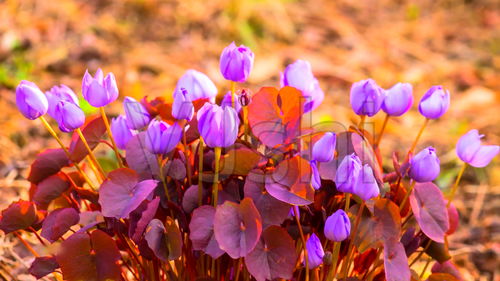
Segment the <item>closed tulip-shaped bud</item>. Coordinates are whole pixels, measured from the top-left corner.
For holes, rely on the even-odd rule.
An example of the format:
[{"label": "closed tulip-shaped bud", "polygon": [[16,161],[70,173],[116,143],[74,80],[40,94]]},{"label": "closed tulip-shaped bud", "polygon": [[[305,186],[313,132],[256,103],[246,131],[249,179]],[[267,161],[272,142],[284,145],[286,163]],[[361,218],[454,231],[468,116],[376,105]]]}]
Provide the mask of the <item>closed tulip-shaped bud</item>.
[{"label": "closed tulip-shaped bud", "polygon": [[78,99],[76,95],[68,86],[62,84],[58,86],[53,86],[50,90],[45,93],[46,96],[48,101],[48,109],[47,113],[53,118],[55,119],[55,109],[57,105],[60,101],[65,101],[73,103],[77,105],[79,104]]},{"label": "closed tulip-shaped bud", "polygon": [[16,104],[20,112],[27,118],[31,120],[37,119],[42,116],[47,112],[48,108],[48,102],[46,97],[37,86],[33,83],[29,81],[24,80],[19,83],[16,89]]},{"label": "closed tulip-shaped bud", "polygon": [[[229,92],[225,94],[221,102],[221,106],[223,107],[227,106],[232,107],[232,101],[231,92]],[[235,97],[235,109],[238,113],[241,111],[242,107],[240,100],[238,97]]]},{"label": "closed tulip-shaped bud", "polygon": [[324,230],[324,234],[326,238],[332,241],[339,242],[344,240],[348,238],[350,234],[351,228],[351,223],[347,214],[341,208],[334,213],[328,217],[325,223]]},{"label": "closed tulip-shaped bud", "polygon": [[116,145],[121,149],[125,149],[127,144],[130,140],[130,139],[137,133],[128,127],[126,117],[125,115],[120,115],[117,117],[112,119],[111,125],[111,129]]},{"label": "closed tulip-shaped bud", "polygon": [[194,70],[188,70],[178,81],[174,93],[180,91],[183,87],[187,92],[189,100],[194,101],[200,99],[209,99],[213,103],[218,92],[215,84],[211,81],[209,77],[202,73],[198,71]]},{"label": "closed tulip-shaped bud", "polygon": [[473,129],[461,137],[457,143],[456,148],[456,152],[459,158],[466,163],[470,164],[471,166],[479,168],[487,166],[492,160],[500,151],[500,146],[496,145],[481,145],[481,139],[485,135],[479,135],[477,130]]},{"label": "closed tulip-shaped bud", "polygon": [[410,165],[409,176],[417,182],[428,182],[432,181],[437,178],[440,172],[440,162],[433,147],[428,147],[421,151],[413,157],[410,161]]},{"label": "closed tulip-shaped bud", "polygon": [[155,120],[153,120],[148,127],[146,134],[146,147],[151,153],[158,154],[165,154],[169,152],[174,149],[181,139],[182,135],[182,128],[176,123],[170,126],[166,122]]},{"label": "closed tulip-shaped bud", "polygon": [[322,246],[321,242],[315,233],[313,233],[308,239],[306,242],[306,248],[308,256],[308,264],[310,269],[315,268],[323,263],[323,258],[325,254]]},{"label": "closed tulip-shaped bud", "polygon": [[85,116],[83,112],[80,107],[72,102],[61,100],[56,106],[54,115],[54,119],[58,122],[59,128],[62,132],[70,132],[80,127],[84,124],[85,120]]},{"label": "closed tulip-shaped bud", "polygon": [[197,113],[198,125],[198,129],[206,144],[210,147],[227,147],[234,144],[238,134],[239,124],[239,118],[234,108],[227,106],[221,107],[214,104],[206,103]]},{"label": "closed tulip-shaped bud", "polygon": [[442,86],[433,86],[425,93],[421,100],[419,104],[419,112],[424,116],[429,119],[436,119],[442,116],[448,109],[450,102],[450,96],[449,91],[445,90]]},{"label": "closed tulip-shaped bud", "polygon": [[144,106],[134,99],[130,97],[125,97],[123,105],[126,117],[127,123],[130,129],[136,129],[134,130],[140,129],[146,126],[150,122],[151,118],[148,112],[144,107]]},{"label": "closed tulip-shaped bud", "polygon": [[314,189],[317,190],[321,188],[321,180],[319,172],[317,166],[316,161],[311,161],[312,174],[311,175],[311,184]]},{"label": "closed tulip-shaped bud", "polygon": [[336,143],[336,134],[331,132],[326,132],[313,146],[312,155],[312,159],[319,162],[330,162],[334,158]]},{"label": "closed tulip-shaped bud", "polygon": [[174,94],[174,100],[172,106],[172,116],[177,119],[179,120],[183,120],[191,121],[192,118],[194,114],[194,107],[192,102],[189,98],[189,96],[187,90],[181,87],[180,91],[175,91]]},{"label": "closed tulip-shaped bud", "polygon": [[302,92],[302,94],[306,99],[304,106],[304,111],[305,113],[315,109],[321,104],[324,98],[324,93],[320,87],[318,80],[314,77],[310,63],[307,61],[301,60],[297,60],[297,61],[287,66],[281,78],[281,82],[282,86],[290,86],[296,88]]},{"label": "closed tulip-shaped bud", "polygon": [[361,170],[362,166],[361,162],[358,156],[353,153],[352,154],[345,156],[338,167],[336,172],[335,179],[336,186],[337,190],[343,192],[352,193],[354,186],[356,183]]},{"label": "closed tulip-shaped bud", "polygon": [[407,112],[411,107],[413,103],[413,89],[411,84],[407,83],[398,83],[386,91],[386,95],[383,102],[382,106],[382,110],[386,113],[391,116],[400,116]]},{"label": "closed tulip-shaped bud", "polygon": [[115,78],[113,73],[109,73],[104,77],[102,70],[98,69],[93,77],[86,71],[82,81],[82,94],[85,99],[89,102],[89,104],[95,107],[102,107],[114,101],[118,98],[118,90]]},{"label": "closed tulip-shaped bud", "polygon": [[357,182],[353,188],[353,193],[357,195],[365,201],[378,196],[380,191],[378,185],[374,176],[372,168],[366,163],[362,168],[359,174]]},{"label": "closed tulip-shaped bud", "polygon": [[380,87],[373,79],[368,79],[356,82],[352,85],[350,93],[350,100],[351,106],[355,113],[359,115],[373,116],[380,110],[385,97],[385,90]]},{"label": "closed tulip-shaped bud", "polygon": [[238,82],[245,82],[248,78],[251,71],[253,67],[254,59],[254,55],[252,51],[247,47],[243,45],[238,46],[237,47],[233,41],[231,44],[224,49],[221,55],[220,60],[220,70],[224,78],[231,81]]}]

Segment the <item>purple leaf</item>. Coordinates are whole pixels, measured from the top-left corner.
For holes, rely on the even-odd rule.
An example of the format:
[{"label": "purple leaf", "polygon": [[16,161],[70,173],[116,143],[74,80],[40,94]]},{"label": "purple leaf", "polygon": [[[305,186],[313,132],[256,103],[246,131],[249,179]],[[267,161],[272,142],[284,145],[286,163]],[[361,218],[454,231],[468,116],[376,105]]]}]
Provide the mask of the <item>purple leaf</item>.
[{"label": "purple leaf", "polygon": [[79,215],[79,220],[78,224],[83,226],[82,228],[77,231],[77,233],[80,232],[85,232],[89,229],[101,223],[105,222],[104,218],[101,212],[99,211],[84,211],[86,212],[81,212]]},{"label": "purple leaf", "polygon": [[214,219],[216,211],[214,207],[208,205],[204,205],[194,210],[193,212],[191,221],[189,225],[190,233],[190,238],[192,242],[194,250],[201,250],[208,254],[213,258],[217,258],[221,256],[224,252],[220,247],[214,235]]},{"label": "purple leaf", "polygon": [[386,280],[388,281],[392,281],[411,280],[411,274],[410,269],[408,265],[408,259],[405,253],[404,247],[397,239],[392,241],[385,241],[388,243],[384,243],[384,264]]},{"label": "purple leaf", "polygon": [[61,251],[56,257],[57,261],[60,265],[64,280],[71,281],[91,280],[94,281],[120,280],[121,272],[118,262],[121,257],[117,246],[114,240],[107,234],[100,230],[94,230],[90,235],[86,233],[76,233],[71,236],[61,244]]},{"label": "purple leaf", "polygon": [[145,180],[138,183],[138,175],[134,170],[126,168],[120,168],[109,173],[108,178],[101,186],[99,192],[99,202],[102,208],[102,213],[105,217],[128,218],[130,212],[134,210],[150,195],[157,185],[157,180]]},{"label": "purple leaf", "polygon": [[255,170],[249,173],[256,176],[248,176],[245,181],[244,190],[245,197],[249,197],[253,199],[256,207],[260,214],[262,219],[263,227],[265,228],[270,225],[280,225],[287,217],[291,206],[287,203],[279,200],[275,198],[268,193],[265,188],[264,178],[264,174],[261,173],[259,181],[257,174],[261,171],[259,170]]},{"label": "purple leaf", "polygon": [[149,202],[143,201],[139,207],[130,213],[129,230],[129,236],[134,242],[138,243],[141,239],[142,235],[150,221],[153,219],[159,206],[160,198],[156,196],[156,198]]},{"label": "purple leaf", "polygon": [[[185,191],[182,200],[182,206],[183,210],[187,213],[191,213],[194,209],[198,207],[199,203],[198,192],[198,185],[192,185]],[[202,189],[202,199],[207,193],[206,189]]]},{"label": "purple leaf", "polygon": [[295,268],[295,264],[297,257],[294,240],[289,235],[286,230],[278,226],[269,226],[262,234],[261,238],[253,250],[245,258],[245,263],[248,270],[257,281],[273,280],[277,278],[291,279]]},{"label": "purple leaf", "polygon": [[157,156],[146,149],[145,143],[145,139],[146,135],[144,131],[131,138],[126,147],[126,160],[129,167],[137,172],[141,180],[147,179],[151,179],[158,175],[159,175],[159,171],[157,159]]},{"label": "purple leaf", "polygon": [[[106,128],[103,121],[102,117],[98,115],[87,118],[86,123],[80,128],[87,141],[89,146],[92,150],[98,145],[101,139],[106,132]],[[69,150],[71,155],[71,160],[78,163],[84,159],[88,155],[88,151],[82,141],[77,132],[73,132],[72,139]]]},{"label": "purple leaf", "polygon": [[45,219],[42,226],[41,236],[45,238],[52,243],[53,243],[68,231],[70,227],[78,223],[79,219],[79,215],[77,211],[73,208],[60,208],[50,212],[48,216]]},{"label": "purple leaf", "polygon": [[34,203],[29,201],[19,200],[19,201],[11,203],[7,208],[2,211],[0,218],[0,229],[4,231],[7,234],[18,230],[25,229],[31,226],[36,222],[37,218],[37,214],[36,207]]},{"label": "purple leaf", "polygon": [[168,216],[167,221],[167,226],[165,227],[161,221],[156,219],[151,220],[147,227],[145,235],[145,239],[149,247],[154,253],[156,257],[163,261],[172,260],[176,259],[181,256],[182,252],[182,239],[180,231],[174,221]]},{"label": "purple leaf", "polygon": [[375,227],[373,232],[375,236],[384,241],[388,241],[399,240],[401,232],[401,218],[398,206],[389,199],[379,199],[375,202],[374,209],[374,213]]},{"label": "purple leaf", "polygon": [[295,156],[295,157],[282,161],[276,168],[271,175],[271,179],[267,181],[265,186],[267,191],[275,198],[284,202],[294,205],[306,205],[311,204],[314,200],[314,190],[310,183],[311,175],[312,171],[309,162],[299,156]]},{"label": "purple leaf", "polygon": [[68,189],[70,185],[65,175],[61,174],[57,174],[48,177],[43,180],[37,184],[35,191],[33,195],[33,201],[38,204],[40,208],[46,209],[49,203],[60,196]]},{"label": "purple leaf", "polygon": [[170,176],[172,179],[177,180],[182,180],[187,177],[186,176],[186,167],[183,161],[179,159],[176,158],[171,160],[166,163],[165,164],[163,168],[164,170],[164,175]]},{"label": "purple leaf", "polygon": [[219,244],[221,249],[225,251],[233,258],[237,258],[245,256],[251,251],[253,250],[259,239],[262,231],[262,222],[261,217],[251,198],[245,198],[238,204],[228,201],[223,204],[218,206],[216,210],[214,222],[214,231],[216,239]]},{"label": "purple leaf", "polygon": [[69,164],[68,159],[63,149],[48,149],[38,154],[35,160],[31,165],[30,172],[28,178],[29,181],[36,184],[49,176],[53,175],[59,172],[61,169]]},{"label": "purple leaf", "polygon": [[413,191],[410,197],[410,203],[416,219],[423,232],[431,239],[439,243],[444,243],[444,237],[449,228],[449,221],[448,212],[446,206],[446,202],[441,191],[436,185],[431,182],[427,182],[425,183],[416,183]]},{"label": "purple leaf", "polygon": [[58,268],[59,268],[59,264],[57,262],[55,257],[51,256],[44,256],[42,257],[36,257],[34,261],[32,263],[29,269],[29,273],[34,276],[38,279],[40,279],[49,274],[53,272]]}]

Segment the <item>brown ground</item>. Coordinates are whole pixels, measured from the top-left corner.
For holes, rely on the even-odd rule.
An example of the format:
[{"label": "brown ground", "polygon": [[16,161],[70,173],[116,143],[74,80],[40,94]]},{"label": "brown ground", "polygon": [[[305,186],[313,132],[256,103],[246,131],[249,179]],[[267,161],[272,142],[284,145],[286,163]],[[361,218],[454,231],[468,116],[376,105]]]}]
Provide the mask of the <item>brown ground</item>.
[{"label": "brown ground", "polygon": [[[438,182],[441,187],[448,188],[458,172],[459,164],[454,152],[454,144],[460,135],[473,128],[479,129],[489,142],[500,144],[500,21],[499,4],[496,0],[440,1],[352,1],[286,0],[236,1],[222,0],[166,1],[162,3],[153,0],[91,1],[62,0],[56,1],[10,0],[0,2],[0,110],[0,210],[11,201],[27,195],[28,183],[24,180],[29,164],[41,149],[57,145],[37,122],[24,119],[15,109],[13,89],[21,79],[34,80],[43,90],[59,83],[64,83],[79,91],[82,76],[86,68],[94,70],[98,67],[114,72],[117,77],[122,97],[127,95],[139,98],[145,94],[170,96],[176,81],[187,68],[195,68],[208,74],[223,92],[228,88],[218,70],[218,58],[223,47],[233,40],[250,46],[256,55],[255,67],[247,86],[256,91],[262,85],[278,85],[279,74],[287,64],[298,58],[309,60],[327,96],[326,100],[314,115],[314,121],[335,120],[347,124],[355,120],[348,103],[348,90],[352,82],[371,77],[385,88],[399,81],[412,82],[417,100],[431,85],[442,84],[452,93],[452,108],[440,121],[433,121],[425,133],[419,147],[432,144],[437,147],[444,170]],[[467,280],[495,280],[498,276],[500,245],[500,164],[498,157],[487,169],[467,169],[456,204],[461,214],[461,226],[451,241],[451,249]],[[423,121],[415,108],[404,117],[390,121],[381,151],[389,156],[392,150],[406,150]],[[29,265],[30,259],[11,237],[0,234],[0,272],[11,272],[21,280],[31,280],[25,273],[24,265]],[[383,114],[370,120],[378,131]],[[120,110],[118,103],[111,111]]]}]

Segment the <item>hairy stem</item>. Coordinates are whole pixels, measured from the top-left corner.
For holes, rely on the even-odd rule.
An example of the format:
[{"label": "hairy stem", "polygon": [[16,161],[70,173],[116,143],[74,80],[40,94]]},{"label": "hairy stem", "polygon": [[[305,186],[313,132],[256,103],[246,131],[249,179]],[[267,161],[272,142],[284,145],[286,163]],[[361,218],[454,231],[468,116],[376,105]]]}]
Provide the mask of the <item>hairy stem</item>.
[{"label": "hairy stem", "polygon": [[299,217],[299,210],[298,206],[294,206],[294,212],[295,217],[298,227],[299,231],[303,246],[304,252],[305,268],[306,266],[305,277],[305,281],[309,281],[309,267],[308,254],[306,246],[306,241],[302,228]]},{"label": "hairy stem", "polygon": [[455,195],[460,181],[467,166],[467,163],[464,162],[458,174],[455,182],[452,188],[449,199],[447,203],[447,208],[449,207]]},{"label": "hairy stem", "polygon": [[221,153],[221,149],[220,147],[216,147],[214,148],[215,156],[215,163],[214,180],[212,190],[213,207],[217,207],[218,201],[218,195],[219,175],[219,165]]},{"label": "hairy stem", "polygon": [[80,128],[77,128],[76,131],[83,143],[86,149],[93,164],[97,169],[100,175],[101,179],[105,179],[106,177],[104,172],[88,143]]}]

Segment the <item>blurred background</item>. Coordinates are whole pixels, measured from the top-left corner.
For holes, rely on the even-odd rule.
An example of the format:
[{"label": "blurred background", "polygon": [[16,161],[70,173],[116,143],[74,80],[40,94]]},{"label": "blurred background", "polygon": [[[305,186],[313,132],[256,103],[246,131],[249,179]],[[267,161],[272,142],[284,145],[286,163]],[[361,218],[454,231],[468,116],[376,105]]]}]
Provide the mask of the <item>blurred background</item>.
[{"label": "blurred background", "polygon": [[[31,162],[41,149],[58,146],[38,122],[25,119],[16,109],[14,89],[21,79],[33,80],[43,91],[59,83],[68,84],[77,94],[81,93],[81,79],[86,69],[92,72],[99,67],[116,75],[121,97],[130,96],[140,99],[143,95],[171,97],[177,79],[188,69],[193,68],[207,74],[218,86],[220,95],[230,88],[219,72],[219,57],[223,48],[233,41],[249,46],[255,52],[255,65],[248,82],[244,86],[255,92],[262,86],[279,86],[280,72],[290,63],[298,59],[309,60],[326,96],[325,101],[314,113],[314,121],[338,121],[348,125],[357,121],[349,106],[349,91],[351,83],[372,77],[385,89],[398,82],[411,82],[414,87],[415,102],[413,110],[403,117],[390,119],[380,152],[388,158],[394,150],[402,152],[407,150],[424,120],[418,113],[417,102],[431,85],[444,85],[452,95],[450,111],[439,120],[430,123],[417,149],[431,145],[436,146],[443,168],[437,183],[446,192],[461,167],[453,148],[462,134],[474,128],[486,135],[485,141],[500,144],[500,3],[496,0],[432,0],[410,1],[302,0],[181,0],[177,1],[135,0],[60,0],[56,1],[0,0],[0,139],[0,210],[11,201],[26,196],[30,184],[24,180]],[[451,253],[468,280],[498,280],[500,245],[500,162],[498,157],[485,169],[467,168],[455,203],[461,214],[461,228],[451,239]],[[21,280],[32,280],[24,273],[29,258],[13,249],[15,242],[0,234],[0,270],[15,270]],[[384,116],[380,114],[368,120],[378,132]],[[112,114],[122,111],[119,102],[107,111]],[[84,105],[85,113],[92,114],[93,108]]]}]

